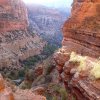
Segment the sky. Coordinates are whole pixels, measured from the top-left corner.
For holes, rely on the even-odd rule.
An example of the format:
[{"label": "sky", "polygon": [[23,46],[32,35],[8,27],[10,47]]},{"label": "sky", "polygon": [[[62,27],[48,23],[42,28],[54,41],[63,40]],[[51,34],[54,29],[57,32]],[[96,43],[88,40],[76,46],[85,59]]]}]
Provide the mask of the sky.
[{"label": "sky", "polygon": [[63,7],[61,8],[66,7],[70,8],[73,0],[22,0],[27,4],[28,3],[29,4],[33,4],[31,3],[35,4],[39,4],[44,5],[50,7],[56,7],[54,8]]}]

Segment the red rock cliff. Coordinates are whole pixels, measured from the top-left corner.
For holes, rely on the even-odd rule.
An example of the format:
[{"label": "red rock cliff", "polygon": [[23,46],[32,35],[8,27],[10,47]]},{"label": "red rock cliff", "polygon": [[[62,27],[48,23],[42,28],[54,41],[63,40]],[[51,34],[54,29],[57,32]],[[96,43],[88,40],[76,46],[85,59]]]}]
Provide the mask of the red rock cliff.
[{"label": "red rock cliff", "polygon": [[96,57],[99,56],[100,56],[100,1],[98,0],[74,0],[73,6],[72,9],[72,14],[70,18],[65,23],[63,29],[63,37],[64,35],[63,42],[63,46],[65,46],[68,52],[74,51],[83,55],[87,55]]},{"label": "red rock cliff", "polygon": [[36,35],[31,35],[33,34],[27,31],[28,23],[27,11],[25,6],[22,0],[0,0],[0,69],[9,67],[7,68],[9,69],[10,67],[16,69],[20,66],[19,61],[25,60],[27,58],[31,56],[37,55],[38,54],[42,51],[45,44],[41,38]]},{"label": "red rock cliff", "polygon": [[73,100],[73,98],[76,98],[76,100],[100,100],[100,59],[97,58],[100,56],[100,0],[74,0],[72,8],[72,12],[71,16],[65,23],[63,27],[63,38],[62,45],[63,47],[56,53],[54,57],[57,65],[56,67],[59,73],[59,81],[64,83],[69,96],[68,100]]},{"label": "red rock cliff", "polygon": [[26,28],[28,24],[27,15],[27,11],[25,6],[23,2],[21,1],[23,0],[0,0],[0,32],[3,31],[17,30],[20,29],[26,29]]}]

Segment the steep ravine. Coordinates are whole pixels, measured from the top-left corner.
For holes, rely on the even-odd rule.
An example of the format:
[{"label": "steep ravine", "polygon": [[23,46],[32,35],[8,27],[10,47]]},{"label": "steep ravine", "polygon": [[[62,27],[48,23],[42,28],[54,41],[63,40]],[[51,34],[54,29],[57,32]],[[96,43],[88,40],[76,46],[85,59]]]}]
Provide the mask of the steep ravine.
[{"label": "steep ravine", "polygon": [[67,8],[63,10],[60,8],[56,9],[58,8],[54,9],[56,8],[47,7],[42,5],[29,4],[29,5],[27,4],[29,19],[30,28],[36,33],[40,36],[46,41],[50,44],[54,45],[61,46],[62,37],[62,33],[61,29],[63,25],[65,20],[66,20],[70,13],[68,8],[67,10]]},{"label": "steep ravine", "polygon": [[[4,24],[0,24],[1,28],[0,29],[1,34],[0,37],[0,56],[0,62],[1,72],[8,71],[10,72],[13,69],[17,69],[19,68],[20,70],[19,74],[22,76],[24,73],[25,78],[21,84],[19,82],[21,80],[13,80],[13,81],[5,77],[3,78],[1,74],[0,75],[0,100],[56,100],[100,100],[100,57],[99,59],[100,53],[100,19],[99,21],[100,16],[99,12],[100,10],[99,5],[100,7],[100,1],[98,0],[74,0],[72,6],[72,10],[70,18],[66,21],[63,27],[63,35],[62,48],[59,49],[54,55],[54,57],[50,56],[46,59],[44,59],[40,61],[33,66],[33,62],[34,61],[36,61],[41,58],[41,53],[41,52],[46,43],[38,36],[34,34],[27,30],[28,25],[27,12],[24,3],[20,0],[9,0],[12,2],[9,2],[5,0],[0,0],[1,7],[0,12],[1,18],[1,22],[3,21]],[[23,68],[20,62],[26,61],[28,57],[29,62],[25,62],[31,66],[32,67],[27,69],[27,66],[25,66],[25,74]],[[17,74],[17,70],[11,74],[13,76],[12,77]],[[43,52],[47,55],[49,53],[47,52]],[[40,54],[40,55],[36,56],[33,56],[36,54]],[[14,83],[19,83],[18,86]],[[13,23],[11,19],[12,19],[13,17]],[[46,50],[48,51],[47,47]],[[42,57],[44,58],[43,54]],[[18,9],[15,8],[18,7]]]}]

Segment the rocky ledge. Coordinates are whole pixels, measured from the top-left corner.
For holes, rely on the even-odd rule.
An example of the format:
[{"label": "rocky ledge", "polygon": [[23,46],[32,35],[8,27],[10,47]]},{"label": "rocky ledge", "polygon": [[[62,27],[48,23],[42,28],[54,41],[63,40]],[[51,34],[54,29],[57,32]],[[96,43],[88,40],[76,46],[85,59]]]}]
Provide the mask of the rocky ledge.
[{"label": "rocky ledge", "polygon": [[92,58],[88,56],[82,56],[73,52],[70,54],[67,53],[64,49],[60,49],[58,53],[55,54],[55,60],[57,65],[56,67],[59,73],[59,81],[63,83],[64,83],[67,93],[68,91],[69,96],[68,100],[72,100],[72,98],[76,98],[76,100],[100,100],[100,60],[98,59]]}]

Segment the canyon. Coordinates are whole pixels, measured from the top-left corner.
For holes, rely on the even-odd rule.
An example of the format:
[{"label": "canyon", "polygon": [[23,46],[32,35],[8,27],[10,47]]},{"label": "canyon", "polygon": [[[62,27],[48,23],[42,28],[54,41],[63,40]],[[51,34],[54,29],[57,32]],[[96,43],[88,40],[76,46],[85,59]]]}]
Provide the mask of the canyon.
[{"label": "canyon", "polygon": [[[5,77],[6,76],[0,74],[0,96],[0,100],[52,100],[100,100],[100,0],[73,0],[71,15],[65,22],[62,29],[63,33],[62,47],[54,53],[53,58],[52,55],[40,62],[35,65],[35,69],[34,66],[30,69],[26,70],[26,72],[27,72],[23,81],[19,86],[15,85],[14,79],[13,81],[10,79]],[[23,68],[20,63],[30,57],[41,54],[46,43],[38,34],[33,34],[38,31],[33,29],[35,28],[30,29],[30,24],[29,19],[34,24],[32,20],[28,18],[28,13],[25,4],[21,1],[23,0],[0,0],[0,72],[1,73],[6,69],[8,72],[12,69],[17,70]],[[4,76],[4,78],[3,79],[2,75]],[[36,24],[35,22],[35,26],[36,28]],[[33,62],[28,62],[31,63]]]},{"label": "canyon", "polygon": [[62,36],[62,31],[61,29],[65,21],[68,17],[70,13],[69,8],[67,11],[67,7],[65,11],[65,9],[57,8],[59,9],[55,8],[52,8],[41,5],[32,4],[28,4],[30,5],[27,5],[29,18],[29,25],[32,31],[40,36],[46,41],[50,44],[54,44],[58,46],[58,45],[61,46]]},{"label": "canyon", "polygon": [[[0,0],[0,73],[6,73],[6,74],[14,70],[15,71],[20,70],[21,66],[22,67],[20,62],[31,56],[33,56],[39,54],[40,54],[43,49],[44,45],[45,47],[46,42],[44,42],[42,38],[35,34],[33,34],[27,29],[29,24],[27,12],[27,9],[25,5],[22,0]],[[24,90],[20,89],[13,84],[12,81],[8,82],[10,81],[6,80],[6,77],[4,80],[1,74],[0,75],[0,100],[37,100],[46,100],[46,98],[40,95],[37,95],[30,90]],[[17,73],[13,73],[13,75],[11,76],[13,76]]]}]

